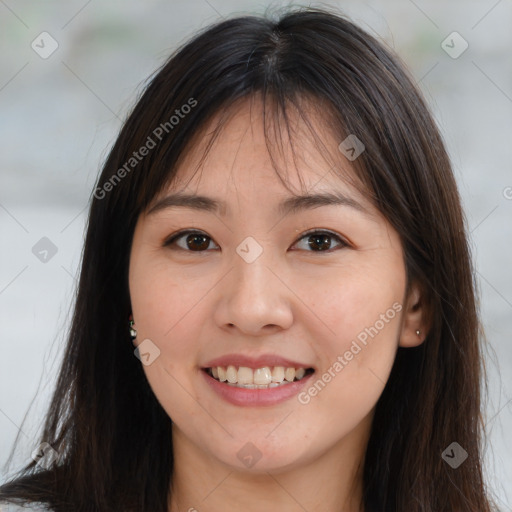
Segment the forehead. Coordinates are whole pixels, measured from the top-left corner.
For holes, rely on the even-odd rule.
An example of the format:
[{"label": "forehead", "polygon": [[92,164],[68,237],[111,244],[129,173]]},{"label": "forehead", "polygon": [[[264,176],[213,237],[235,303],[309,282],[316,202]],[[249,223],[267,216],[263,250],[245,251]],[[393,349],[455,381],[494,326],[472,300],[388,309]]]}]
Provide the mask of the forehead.
[{"label": "forehead", "polygon": [[325,121],[327,114],[320,104],[305,102],[301,103],[301,114],[294,107],[287,109],[286,120],[273,109],[266,108],[259,97],[253,96],[239,101],[228,109],[218,112],[193,139],[183,153],[172,176],[159,198],[171,192],[180,192],[209,194],[225,198],[225,202],[229,203],[233,195],[259,200],[262,204],[286,195],[338,191],[357,196],[359,201],[364,201],[360,183],[350,163],[338,149],[339,142]]}]

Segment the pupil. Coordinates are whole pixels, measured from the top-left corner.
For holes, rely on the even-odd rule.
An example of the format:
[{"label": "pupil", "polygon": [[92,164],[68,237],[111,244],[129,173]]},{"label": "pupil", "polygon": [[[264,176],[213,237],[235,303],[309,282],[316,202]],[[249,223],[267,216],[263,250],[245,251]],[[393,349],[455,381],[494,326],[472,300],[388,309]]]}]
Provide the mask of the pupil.
[{"label": "pupil", "polygon": [[[208,246],[207,237],[204,235],[196,234],[192,234],[194,235],[189,235],[187,238],[187,246],[191,249],[200,249],[198,250],[206,249]],[[200,247],[196,246],[194,246],[194,242],[198,239],[202,239],[204,241],[203,242]]]},{"label": "pupil", "polygon": [[[187,237],[187,246],[191,249],[206,250],[209,244],[205,235],[196,234],[192,234]],[[309,241],[309,246],[314,249],[316,248],[320,248],[320,250],[328,250],[330,243],[330,235],[323,234],[321,235],[312,235],[308,238],[314,242]],[[199,246],[193,244],[202,239],[202,242],[199,242]]]},{"label": "pupil", "polygon": [[[314,240],[314,244],[318,244],[318,245],[322,246],[322,250],[324,249],[328,249],[330,244],[329,245],[329,241],[326,242],[328,243],[322,243],[318,241],[322,239],[324,240],[330,240],[330,236],[325,234],[324,234],[322,235],[312,235],[310,238]],[[312,248],[314,248],[312,243],[310,241],[309,246]]]}]

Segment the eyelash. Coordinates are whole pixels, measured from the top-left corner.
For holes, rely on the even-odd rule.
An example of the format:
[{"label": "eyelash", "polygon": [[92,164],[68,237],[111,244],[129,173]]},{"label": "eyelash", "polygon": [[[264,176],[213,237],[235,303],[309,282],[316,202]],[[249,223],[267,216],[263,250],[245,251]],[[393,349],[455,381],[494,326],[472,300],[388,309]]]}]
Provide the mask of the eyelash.
[{"label": "eyelash", "polygon": [[[337,249],[340,249],[350,247],[350,244],[344,239],[332,231],[326,230],[313,229],[307,231],[300,236],[294,244],[294,245],[305,238],[316,234],[325,235],[337,239],[340,243]],[[177,240],[188,235],[202,235],[213,241],[213,239],[203,232],[196,230],[184,230],[173,234],[164,241],[163,246],[168,247],[174,245]],[[177,248],[172,248],[172,250],[180,250],[184,252],[195,253],[201,253],[208,252],[208,250],[198,251],[193,251],[179,247]],[[331,253],[336,250],[336,247],[323,251],[305,251],[308,252],[323,254],[321,253]]]}]

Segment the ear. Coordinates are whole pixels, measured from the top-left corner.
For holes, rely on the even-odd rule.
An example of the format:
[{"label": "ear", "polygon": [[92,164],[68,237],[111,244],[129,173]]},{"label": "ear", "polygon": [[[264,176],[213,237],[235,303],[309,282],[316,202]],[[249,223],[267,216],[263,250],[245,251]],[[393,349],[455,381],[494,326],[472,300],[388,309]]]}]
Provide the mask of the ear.
[{"label": "ear", "polygon": [[399,341],[399,346],[404,347],[414,347],[420,345],[425,340],[429,327],[427,320],[427,312],[420,288],[417,283],[413,283],[406,298],[402,322],[402,326]]}]

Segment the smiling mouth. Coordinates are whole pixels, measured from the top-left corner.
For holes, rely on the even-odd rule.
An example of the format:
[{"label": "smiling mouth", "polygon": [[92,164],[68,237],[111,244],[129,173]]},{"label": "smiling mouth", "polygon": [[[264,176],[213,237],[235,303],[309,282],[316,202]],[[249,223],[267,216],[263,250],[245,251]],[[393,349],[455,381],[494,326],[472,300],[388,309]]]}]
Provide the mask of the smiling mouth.
[{"label": "smiling mouth", "polygon": [[268,366],[255,369],[247,367],[230,365],[226,367],[222,366],[217,366],[203,369],[209,376],[218,381],[226,384],[230,386],[248,389],[267,389],[281,386],[285,386],[293,382],[299,381],[314,372],[314,368],[298,368],[278,366],[268,367]]}]

